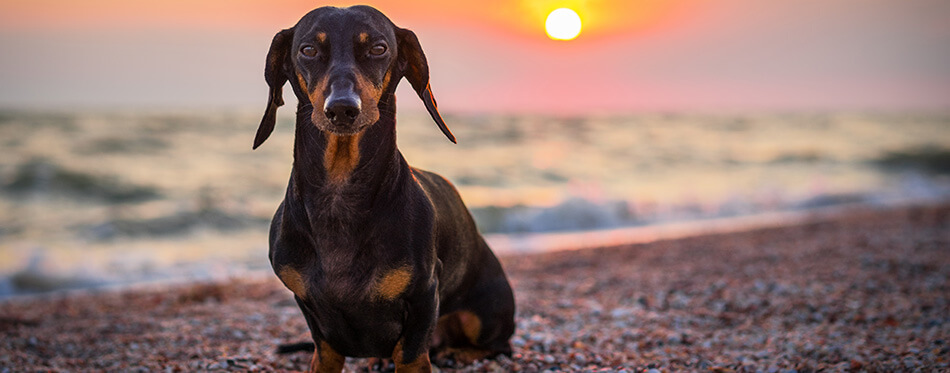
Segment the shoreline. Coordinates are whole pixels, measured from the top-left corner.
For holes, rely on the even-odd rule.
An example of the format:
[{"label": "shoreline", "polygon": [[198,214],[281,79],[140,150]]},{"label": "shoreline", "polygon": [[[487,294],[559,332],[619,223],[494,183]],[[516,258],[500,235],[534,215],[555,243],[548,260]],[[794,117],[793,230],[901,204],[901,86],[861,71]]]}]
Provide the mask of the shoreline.
[{"label": "shoreline", "polygon": [[[772,370],[878,370],[947,369],[950,329],[950,203],[894,207],[858,207],[824,215],[811,215],[797,222],[740,231],[710,233],[616,246],[540,253],[499,253],[516,293],[518,330],[512,341],[515,351],[513,357],[479,362],[457,370],[543,371],[547,369],[628,371],[657,370],[739,371]],[[309,354],[275,355],[275,344],[309,339],[306,326],[289,293],[272,277],[182,284],[153,284],[113,289],[96,289],[0,300],[0,330],[6,337],[0,344],[0,367],[29,370],[130,370],[138,367],[148,370],[306,370]],[[365,360],[347,359],[347,370],[366,368]]]},{"label": "shoreline", "polygon": [[700,236],[735,233],[803,224],[811,220],[825,220],[843,216],[857,211],[908,208],[923,205],[936,205],[950,203],[947,199],[906,199],[885,201],[878,203],[859,202],[835,204],[823,207],[769,211],[743,215],[682,220],[661,221],[646,225],[582,231],[532,233],[492,234],[484,235],[492,250],[500,255],[515,255],[547,253],[649,243],[666,240],[674,240]]},{"label": "shoreline", "polygon": [[[270,279],[273,274],[266,257],[266,236],[261,233],[220,234],[208,232],[188,238],[175,237],[145,245],[133,243],[124,253],[115,251],[122,245],[122,241],[117,242],[111,250],[97,249],[88,254],[100,257],[109,253],[127,255],[131,251],[140,253],[158,248],[178,253],[191,249],[203,250],[207,258],[177,263],[147,264],[149,274],[124,279],[121,274],[135,275],[131,268],[123,268],[117,273],[105,272],[108,268],[47,268],[27,266],[0,279],[0,301],[68,294],[94,294],[104,291],[120,291],[179,285],[200,282],[225,282],[235,278],[262,280]],[[819,207],[762,212],[744,215],[661,221],[644,225],[580,231],[492,234],[484,234],[486,241],[498,257],[580,250],[638,244],[716,234],[734,233],[802,224],[813,219],[828,219],[857,211],[906,208],[922,205],[937,205],[950,203],[947,198],[925,199],[908,199],[904,198],[836,204]],[[214,258],[209,249],[202,248],[210,241],[230,242],[235,245],[259,238],[261,245],[252,252],[247,248],[238,250],[236,255]],[[13,281],[25,281],[27,286],[42,290],[17,289]],[[209,266],[215,267],[213,271],[202,269]]]}]

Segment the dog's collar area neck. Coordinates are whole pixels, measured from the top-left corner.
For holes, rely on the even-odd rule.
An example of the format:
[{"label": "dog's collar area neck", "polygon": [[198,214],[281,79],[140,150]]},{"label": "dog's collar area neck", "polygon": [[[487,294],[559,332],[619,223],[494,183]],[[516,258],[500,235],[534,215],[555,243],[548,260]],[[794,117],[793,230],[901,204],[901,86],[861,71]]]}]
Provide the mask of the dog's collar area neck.
[{"label": "dog's collar area neck", "polygon": [[[316,127],[310,119],[310,110],[298,111],[297,126],[293,154],[294,158],[293,177],[301,185],[330,187],[338,191],[350,188],[384,183],[393,178],[391,174],[400,167],[406,167],[400,157],[396,142],[395,126],[396,122],[395,109],[380,104],[380,117],[375,123],[352,135],[339,135],[326,132]],[[341,137],[356,140],[356,143],[341,142]],[[338,162],[350,162],[349,167],[340,168]],[[347,148],[341,148],[341,144],[349,144]],[[325,188],[303,188],[310,190]]]}]

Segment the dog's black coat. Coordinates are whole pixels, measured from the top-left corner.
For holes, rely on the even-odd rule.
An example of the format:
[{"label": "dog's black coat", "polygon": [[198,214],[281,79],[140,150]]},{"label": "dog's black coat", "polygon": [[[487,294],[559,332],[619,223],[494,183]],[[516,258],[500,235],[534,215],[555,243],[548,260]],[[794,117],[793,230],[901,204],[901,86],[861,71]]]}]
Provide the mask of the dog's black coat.
[{"label": "dog's black coat", "polygon": [[[311,370],[338,371],[342,366],[342,357],[392,357],[399,370],[428,370],[430,348],[464,348],[490,355],[511,353],[509,339],[514,330],[514,301],[511,288],[498,260],[485,243],[454,187],[440,175],[409,167],[396,146],[394,89],[403,76],[410,82],[443,132],[454,142],[438,111],[428,83],[428,66],[414,33],[397,27],[379,11],[363,5],[347,8],[322,7],[307,14],[292,28],[277,33],[268,54],[265,78],[270,87],[270,100],[253,146],[258,147],[274,128],[276,108],[282,104],[281,87],[289,81],[298,100],[293,167],[285,197],[273,219],[270,232],[270,260],[277,276],[292,290],[309,326],[316,348]],[[356,108],[359,114],[341,110],[337,104]]]}]

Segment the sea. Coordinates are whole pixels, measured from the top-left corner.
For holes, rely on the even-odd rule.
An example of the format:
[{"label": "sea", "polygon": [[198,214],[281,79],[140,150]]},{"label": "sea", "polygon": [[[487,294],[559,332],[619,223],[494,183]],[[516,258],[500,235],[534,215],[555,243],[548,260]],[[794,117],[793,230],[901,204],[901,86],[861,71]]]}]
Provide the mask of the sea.
[{"label": "sea", "polygon": [[[556,116],[484,114],[447,114],[444,119],[459,140],[450,144],[423,111],[398,114],[398,147],[411,165],[445,175],[457,187],[487,239],[500,256],[648,241],[712,231],[725,231],[771,224],[787,224],[804,216],[847,206],[883,206],[950,201],[950,113],[884,112],[745,113],[741,114],[641,113],[624,115]],[[280,115],[274,135],[256,151],[251,148],[261,112],[249,110],[186,111],[58,111],[0,110],[0,298],[131,286],[273,276],[267,258],[267,227],[284,193],[291,166],[294,123],[292,109]]]}]

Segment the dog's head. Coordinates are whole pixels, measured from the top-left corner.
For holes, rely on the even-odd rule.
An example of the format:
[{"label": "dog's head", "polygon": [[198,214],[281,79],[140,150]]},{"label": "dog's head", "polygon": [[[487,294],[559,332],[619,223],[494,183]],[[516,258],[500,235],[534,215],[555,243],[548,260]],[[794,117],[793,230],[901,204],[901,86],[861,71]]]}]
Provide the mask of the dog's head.
[{"label": "dog's head", "polygon": [[309,12],[292,28],[281,31],[274,38],[266,59],[265,79],[269,87],[269,101],[254,142],[255,149],[269,137],[275,125],[277,108],[283,104],[282,87],[289,80],[299,101],[306,100],[313,108],[310,120],[320,130],[338,135],[352,135],[360,132],[378,121],[380,116],[378,104],[385,95],[392,95],[400,79],[406,78],[423,101],[430,115],[445,135],[454,143],[455,139],[442,119],[429,86],[429,74],[426,59],[416,36],[412,31],[396,27],[382,12],[367,6],[355,6],[347,8],[323,7]]}]

